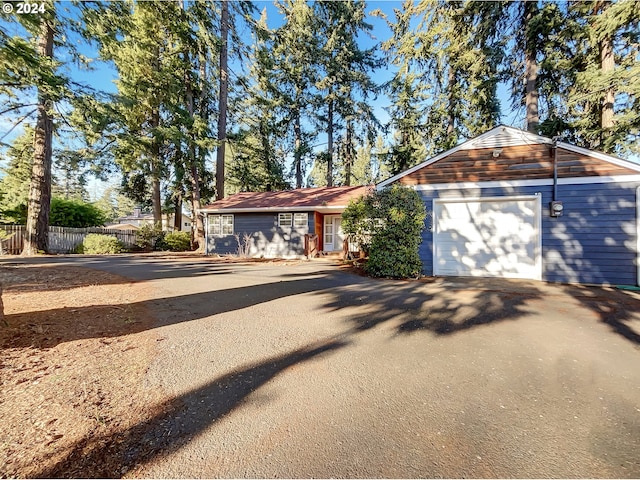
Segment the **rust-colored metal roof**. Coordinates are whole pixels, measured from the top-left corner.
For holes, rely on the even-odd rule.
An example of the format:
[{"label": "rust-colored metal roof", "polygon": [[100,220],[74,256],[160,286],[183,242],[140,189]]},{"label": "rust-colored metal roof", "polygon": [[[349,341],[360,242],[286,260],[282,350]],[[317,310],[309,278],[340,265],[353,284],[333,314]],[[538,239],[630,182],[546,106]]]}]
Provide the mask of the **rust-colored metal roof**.
[{"label": "rust-colored metal roof", "polygon": [[260,192],[245,192],[232,195],[221,200],[216,201],[209,205],[202,207],[201,211],[234,211],[291,210],[319,210],[340,209],[346,207],[350,200],[365,194],[373,189],[373,186],[343,186],[335,187],[306,188],[282,191]]}]

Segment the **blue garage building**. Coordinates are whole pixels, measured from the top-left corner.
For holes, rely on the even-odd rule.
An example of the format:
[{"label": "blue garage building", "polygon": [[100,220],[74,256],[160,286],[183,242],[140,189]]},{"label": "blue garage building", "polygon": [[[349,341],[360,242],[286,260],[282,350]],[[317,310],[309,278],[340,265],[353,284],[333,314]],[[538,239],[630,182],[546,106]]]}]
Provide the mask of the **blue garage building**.
[{"label": "blue garage building", "polygon": [[426,275],[480,276],[535,279],[558,282],[618,285],[639,285],[640,164],[505,126],[500,126],[380,183],[378,189],[395,183],[415,188],[424,200],[428,213],[420,251]]}]

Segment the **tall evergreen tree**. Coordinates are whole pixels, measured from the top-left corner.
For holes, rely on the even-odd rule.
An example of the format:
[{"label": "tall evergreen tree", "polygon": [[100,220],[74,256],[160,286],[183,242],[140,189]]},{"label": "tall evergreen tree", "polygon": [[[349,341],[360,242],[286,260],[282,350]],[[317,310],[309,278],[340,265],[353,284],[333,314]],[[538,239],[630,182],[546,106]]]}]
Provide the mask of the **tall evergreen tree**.
[{"label": "tall evergreen tree", "polygon": [[421,80],[429,85],[430,105],[428,110],[427,135],[435,145],[434,152],[445,150],[454,146],[462,139],[472,137],[498,124],[500,112],[497,98],[498,66],[501,59],[499,41],[494,35],[495,30],[486,28],[486,23],[498,18],[497,14],[490,10],[491,4],[469,2],[432,0],[421,2],[416,9],[422,20],[419,25],[419,55],[423,60],[425,67]]},{"label": "tall evergreen tree", "polygon": [[383,85],[391,104],[387,109],[390,119],[388,126],[391,130],[394,138],[392,153],[387,160],[392,173],[396,174],[426,159],[426,150],[424,142],[426,131],[426,118],[427,84],[420,81],[419,72],[422,64],[415,50],[417,37],[412,29],[411,23],[416,14],[413,0],[405,0],[401,9],[394,9],[394,19],[389,19],[380,10],[375,13],[386,18],[388,25],[392,32],[392,37],[380,44],[387,60],[395,67],[395,72],[391,80]]},{"label": "tall evergreen tree", "polygon": [[118,93],[110,107],[109,114],[113,122],[111,128],[116,141],[115,158],[124,171],[139,172],[149,181],[154,222],[161,223],[161,182],[166,175],[167,165],[163,153],[167,147],[165,113],[179,95],[179,86],[183,84],[175,33],[171,29],[172,21],[179,16],[179,7],[176,2],[112,2],[87,13],[88,32],[99,42],[101,57],[114,63],[118,71],[119,78],[116,82]]},{"label": "tall evergreen tree", "polygon": [[280,93],[280,106],[285,112],[289,129],[292,134],[293,165],[296,189],[302,187],[304,171],[304,159],[311,151],[310,144],[311,136],[303,130],[303,119],[307,118],[309,110],[313,102],[313,93],[312,89],[317,77],[316,69],[318,54],[318,48],[316,32],[316,21],[312,8],[303,0],[282,0],[276,4],[286,22],[276,30],[273,52],[275,62],[273,79]]},{"label": "tall evergreen tree", "polygon": [[[249,58],[248,79],[242,82],[245,94],[241,103],[243,122],[246,128],[238,133],[234,150],[242,153],[243,158],[252,163],[256,181],[252,187],[258,191],[287,189],[288,185],[285,176],[282,156],[277,154],[278,149],[283,147],[286,135],[286,108],[283,104],[283,97],[277,87],[274,57],[272,53],[275,40],[275,32],[268,28],[266,9],[264,9],[254,27],[254,37]],[[236,186],[247,183],[236,179]]]},{"label": "tall evergreen tree", "polygon": [[228,52],[229,30],[229,2],[222,0],[221,5],[220,30],[220,36],[219,91],[218,126],[218,139],[216,170],[216,198],[221,199],[225,197],[224,184],[225,186],[225,146],[226,142],[228,87],[229,80],[228,73]]},{"label": "tall evergreen tree", "polygon": [[372,26],[366,22],[365,2],[357,0],[347,0],[339,2],[323,1],[314,3],[320,36],[324,41],[319,47],[318,64],[320,75],[317,85],[323,92],[321,96],[325,105],[326,118],[323,122],[327,132],[327,152],[325,156],[327,163],[327,185],[332,186],[334,173],[334,133],[343,131],[343,183],[349,186],[353,178],[351,170],[355,161],[356,143],[356,134],[364,138],[357,144],[364,145],[366,138],[372,141],[378,126],[378,122],[367,100],[375,94],[376,86],[371,77],[372,70],[380,65],[374,48],[362,49],[358,43],[358,36],[371,34]]},{"label": "tall evergreen tree", "polygon": [[[35,113],[36,117],[33,133],[33,156],[24,247],[22,255],[33,255],[40,251],[48,251],[48,224],[51,195],[53,112],[54,103],[65,95],[66,80],[58,73],[58,64],[54,56],[54,38],[57,26],[57,21],[54,2],[48,1],[42,3],[42,10],[33,15],[15,15],[26,33],[26,37],[8,37],[3,31],[0,37],[0,95],[7,100],[5,112],[30,110],[17,121],[19,122]],[[32,103],[24,102],[24,98],[33,98],[30,92],[35,88],[37,99]]]},{"label": "tall evergreen tree", "polygon": [[588,148],[593,148],[607,152],[621,154],[640,151],[637,141],[640,135],[640,12],[635,1],[606,2],[593,0],[569,5],[567,17],[574,27],[566,32],[572,36],[565,40],[575,46],[575,53],[565,62],[568,66],[567,97],[569,120],[566,130],[561,133]]},{"label": "tall evergreen tree", "polygon": [[173,122],[181,127],[175,139],[174,184],[172,199],[176,225],[181,213],[181,198],[189,199],[193,220],[193,242],[199,251],[204,251],[204,225],[202,216],[195,213],[200,210],[203,197],[208,197],[207,178],[211,177],[211,172],[207,172],[205,165],[206,158],[214,145],[210,139],[213,135],[210,123],[215,99],[214,89],[210,87],[212,80],[210,73],[214,68],[213,58],[219,47],[215,27],[215,10],[206,5],[196,2],[186,5],[184,0],[180,0],[181,10],[179,20],[173,24],[182,26],[177,32],[178,49],[182,52],[182,69],[184,81],[180,99],[176,99],[177,104],[170,114],[177,119]]},{"label": "tall evergreen tree", "polygon": [[462,138],[468,138],[496,125],[500,116],[499,102],[497,98],[498,68],[502,58],[501,40],[496,34],[500,11],[490,2],[426,0],[416,3],[406,0],[401,9],[395,9],[395,19],[386,19],[393,36],[382,45],[389,59],[397,68],[395,76],[385,86],[392,102],[389,109],[392,119],[389,126],[393,129],[395,139],[390,159],[392,172],[398,172],[418,163],[429,154],[434,154],[452,147]]}]

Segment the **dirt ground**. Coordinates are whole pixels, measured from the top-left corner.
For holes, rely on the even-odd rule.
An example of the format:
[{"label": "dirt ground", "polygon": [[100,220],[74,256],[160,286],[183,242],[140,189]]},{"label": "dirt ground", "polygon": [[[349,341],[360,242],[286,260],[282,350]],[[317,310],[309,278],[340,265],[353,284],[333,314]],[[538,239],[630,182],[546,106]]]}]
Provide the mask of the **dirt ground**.
[{"label": "dirt ground", "polygon": [[[0,324],[0,477],[119,477],[123,474],[118,459],[131,445],[131,441],[123,442],[118,434],[164,407],[159,392],[143,386],[143,376],[153,356],[156,339],[150,327],[152,320],[142,305],[129,305],[148,296],[147,286],[107,273],[78,267],[10,265],[0,268],[0,280],[3,286],[4,318]],[[91,463],[82,461],[84,457],[91,458]]]}]

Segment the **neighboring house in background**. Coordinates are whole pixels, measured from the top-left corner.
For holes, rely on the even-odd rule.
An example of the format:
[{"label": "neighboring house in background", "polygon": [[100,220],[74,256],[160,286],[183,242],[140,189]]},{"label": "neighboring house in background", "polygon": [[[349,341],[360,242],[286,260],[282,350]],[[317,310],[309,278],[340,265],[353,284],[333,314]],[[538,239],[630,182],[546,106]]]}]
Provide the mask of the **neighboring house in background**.
[{"label": "neighboring house in background", "polygon": [[[162,226],[164,231],[174,231],[174,214],[162,214]],[[181,226],[180,230],[186,232],[191,232],[192,226],[192,217],[182,212],[181,221]]]},{"label": "neighboring house in background", "polygon": [[[344,238],[341,227],[341,215],[351,200],[359,197],[374,187],[358,186],[354,187],[331,187],[309,188],[272,192],[251,192],[235,194],[204,207],[200,211],[205,217],[206,241],[206,254],[235,254],[239,252],[238,237],[250,256],[271,258],[278,257],[289,258],[305,256],[313,253],[305,248],[305,236],[310,236],[311,245],[306,246],[311,250],[322,252],[342,251]],[[248,236],[248,245],[244,244],[245,235]]]},{"label": "neighboring house in background", "polygon": [[422,197],[428,212],[420,253],[425,275],[525,278],[559,282],[620,285],[640,284],[640,164],[504,126],[500,126],[380,183],[377,188],[398,184],[415,188]]},{"label": "neighboring house in background", "polygon": [[107,228],[113,230],[134,230],[134,231],[139,229],[139,227],[129,223],[121,223],[117,224],[111,224],[104,228]]},{"label": "neighboring house in background", "polygon": [[[116,218],[109,227],[120,224],[128,224],[133,226],[139,228],[145,224],[154,224],[153,213],[142,213],[141,208],[134,208],[132,215]],[[174,214],[162,214],[162,231],[174,231]],[[191,230],[192,219],[188,214],[182,213],[181,231],[190,232]]]}]

